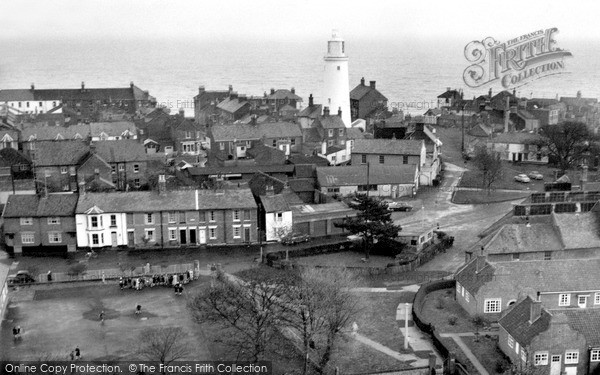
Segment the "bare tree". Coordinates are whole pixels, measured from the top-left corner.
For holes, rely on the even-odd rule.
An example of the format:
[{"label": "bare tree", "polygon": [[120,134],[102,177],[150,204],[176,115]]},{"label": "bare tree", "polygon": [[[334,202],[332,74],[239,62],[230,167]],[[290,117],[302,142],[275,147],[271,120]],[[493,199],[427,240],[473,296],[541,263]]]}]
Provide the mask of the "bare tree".
[{"label": "bare tree", "polygon": [[479,145],[475,151],[474,162],[477,167],[482,173],[482,183],[483,189],[487,190],[488,194],[491,192],[492,185],[497,181],[503,177],[503,168],[499,153],[493,151],[489,151],[485,145]]},{"label": "bare tree", "polygon": [[142,332],[139,339],[140,345],[138,349],[138,354],[150,361],[157,361],[165,365],[177,360],[183,359],[191,353],[185,341],[187,335],[181,327],[158,327],[148,329]]}]

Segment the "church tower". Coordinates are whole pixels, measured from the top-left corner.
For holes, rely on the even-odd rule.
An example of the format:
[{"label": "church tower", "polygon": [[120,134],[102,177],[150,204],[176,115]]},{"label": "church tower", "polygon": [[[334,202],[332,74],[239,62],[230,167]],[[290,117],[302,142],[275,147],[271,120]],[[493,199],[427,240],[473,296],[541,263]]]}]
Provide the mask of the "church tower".
[{"label": "church tower", "polygon": [[338,33],[337,30],[333,30],[332,36],[327,45],[327,53],[324,58],[325,63],[324,72],[323,106],[328,107],[332,115],[336,114],[341,110],[343,122],[347,128],[351,126],[350,101],[348,58],[345,52],[345,42]]}]

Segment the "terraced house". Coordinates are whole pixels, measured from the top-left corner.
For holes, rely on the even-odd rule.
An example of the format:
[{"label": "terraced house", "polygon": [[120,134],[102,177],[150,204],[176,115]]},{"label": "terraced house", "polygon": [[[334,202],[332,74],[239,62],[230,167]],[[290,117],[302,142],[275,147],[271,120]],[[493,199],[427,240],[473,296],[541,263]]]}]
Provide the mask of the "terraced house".
[{"label": "terraced house", "polygon": [[164,179],[159,179],[159,192],[89,193],[80,196],[76,212],[77,234],[77,246],[81,248],[96,248],[125,246],[129,248],[162,248],[188,246],[253,243],[257,241],[257,206],[249,189],[225,190],[202,190],[165,191]]}]

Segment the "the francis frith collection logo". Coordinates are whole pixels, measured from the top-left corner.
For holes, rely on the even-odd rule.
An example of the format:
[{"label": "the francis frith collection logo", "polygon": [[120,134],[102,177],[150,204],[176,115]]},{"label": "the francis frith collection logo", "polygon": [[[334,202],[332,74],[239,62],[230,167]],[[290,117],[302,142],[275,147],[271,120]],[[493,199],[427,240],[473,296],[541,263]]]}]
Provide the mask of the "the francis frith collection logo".
[{"label": "the francis frith collection logo", "polygon": [[573,56],[569,51],[558,48],[554,38],[558,31],[557,27],[544,30],[538,30],[507,41],[502,43],[491,37],[486,38],[481,41],[473,41],[466,46],[464,52],[465,58],[472,64],[465,69],[463,76],[464,81],[470,88],[476,88],[491,83],[499,82],[504,88],[517,87],[524,85],[540,78],[556,74],[565,73],[565,58]]}]

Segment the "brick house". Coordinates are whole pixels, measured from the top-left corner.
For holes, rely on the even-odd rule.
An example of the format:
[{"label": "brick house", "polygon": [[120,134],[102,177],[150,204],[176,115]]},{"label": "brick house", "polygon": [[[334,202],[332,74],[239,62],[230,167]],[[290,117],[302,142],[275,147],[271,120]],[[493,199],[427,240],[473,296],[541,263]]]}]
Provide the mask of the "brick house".
[{"label": "brick house", "polygon": [[403,165],[416,165],[420,175],[422,168],[426,163],[426,158],[427,152],[424,140],[408,140],[386,139],[356,139],[354,143],[352,151],[351,162],[352,165],[363,165],[368,164],[372,166],[375,165],[396,166]]},{"label": "brick house", "polygon": [[295,90],[292,86],[291,90],[284,89],[280,89],[276,90],[272,88],[269,95],[266,97],[268,105],[276,112],[280,112],[285,106],[289,106],[293,109],[297,109],[300,102],[302,102],[302,98],[295,93]]},{"label": "brick house", "polygon": [[178,116],[175,122],[171,124],[170,128],[171,132],[171,138],[174,144],[176,150],[179,154],[194,155],[202,154],[202,144],[205,140],[205,132],[201,126],[194,122],[181,116]]},{"label": "brick house", "polygon": [[384,111],[387,109],[387,98],[376,89],[376,81],[370,81],[368,87],[365,83],[364,77],[360,79],[360,84],[350,91],[350,104],[351,118],[352,122],[358,119],[369,119],[375,112]]},{"label": "brick house", "polygon": [[6,246],[16,254],[22,254],[48,252],[71,252],[76,250],[76,237],[75,212],[78,196],[74,194],[49,194],[43,197],[36,195],[13,195],[9,196],[2,215],[4,222],[4,233]]},{"label": "brick house", "polygon": [[125,246],[131,248],[166,247],[253,243],[257,241],[257,215],[256,204],[249,189],[225,190],[202,190],[166,191],[163,185],[159,192],[89,193],[80,196],[76,211],[77,231],[77,246],[84,248]]},{"label": "brick house", "polygon": [[137,189],[142,187],[147,184],[147,157],[144,145],[138,140],[132,140],[125,139],[106,142],[97,142],[92,144],[92,152],[96,153],[102,159],[111,166],[112,172],[111,182],[115,185],[118,190]]},{"label": "brick house", "polygon": [[251,103],[247,101],[245,96],[238,96],[237,93],[232,93],[229,97],[223,100],[216,105],[218,116],[221,122],[233,122],[242,118],[246,115],[250,113],[251,109]]},{"label": "brick house", "polygon": [[41,141],[31,142],[28,149],[26,151],[31,159],[38,192],[39,191],[57,192],[64,191],[77,191],[78,187],[77,169],[81,162],[89,155],[89,142],[80,140],[65,140],[63,141]]},{"label": "brick house", "polygon": [[445,92],[437,96],[437,108],[452,107],[457,101],[461,100],[463,96],[461,92],[448,86]]},{"label": "brick house", "polygon": [[194,97],[195,122],[204,126],[210,126],[215,122],[218,115],[218,111],[216,107],[217,104],[227,98],[234,91],[231,85],[228,90],[206,90],[205,86],[200,86],[198,95]]},{"label": "brick house", "polygon": [[529,295],[536,296],[546,308],[587,308],[600,307],[600,276],[597,271],[600,266],[600,259],[590,259],[584,262],[577,259],[538,261],[501,262],[489,263],[484,256],[477,256],[456,272],[456,301],[471,315],[481,314],[484,318],[494,321],[499,319],[502,313],[520,298]]},{"label": "brick house", "polygon": [[315,120],[321,116],[323,110],[322,105],[318,104],[314,104],[313,96],[310,93],[309,98],[308,106],[300,111],[298,114],[298,118],[302,129],[306,129],[311,128]]},{"label": "brick house", "polygon": [[600,369],[600,309],[550,309],[543,307],[542,303],[527,296],[508,311],[499,321],[499,338],[498,345],[502,352],[508,356],[515,367],[529,370],[535,374],[564,374],[568,375],[585,374],[597,374]]}]

